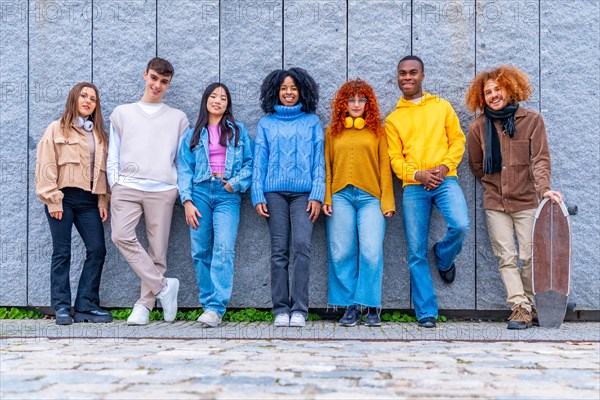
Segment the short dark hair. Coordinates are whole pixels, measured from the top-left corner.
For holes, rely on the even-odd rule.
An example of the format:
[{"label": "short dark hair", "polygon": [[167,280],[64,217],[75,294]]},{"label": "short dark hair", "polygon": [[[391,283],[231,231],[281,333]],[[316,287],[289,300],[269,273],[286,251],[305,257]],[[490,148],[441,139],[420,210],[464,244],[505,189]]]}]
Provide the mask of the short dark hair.
[{"label": "short dark hair", "polygon": [[151,59],[148,63],[146,71],[147,73],[151,69],[155,70],[159,74],[172,77],[174,74],[174,68],[172,64],[167,60],[159,57],[156,57]]},{"label": "short dark hair", "polygon": [[294,67],[287,70],[276,70],[267,75],[263,81],[261,86],[260,97],[261,107],[265,114],[271,114],[275,112],[274,106],[280,104],[279,95],[279,88],[287,76],[291,77],[298,88],[300,97],[299,101],[302,105],[302,111],[309,113],[315,113],[319,100],[318,85],[308,72],[301,68]]},{"label": "short dark hair", "polygon": [[424,64],[422,60],[422,59],[417,56],[413,55],[409,55],[404,57],[399,61],[397,69],[399,70],[400,66],[400,65],[402,62],[410,60],[419,62],[420,66],[421,64],[422,71],[420,72],[424,72]]}]

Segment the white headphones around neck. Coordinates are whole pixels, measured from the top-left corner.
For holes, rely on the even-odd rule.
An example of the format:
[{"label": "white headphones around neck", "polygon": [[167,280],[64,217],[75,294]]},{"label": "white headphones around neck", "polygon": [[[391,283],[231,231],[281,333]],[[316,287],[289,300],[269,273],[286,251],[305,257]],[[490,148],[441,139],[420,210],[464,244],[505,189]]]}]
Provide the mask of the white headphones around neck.
[{"label": "white headphones around neck", "polygon": [[83,117],[79,116],[77,118],[77,126],[84,129],[85,131],[90,132],[93,130],[94,125],[92,121],[88,119],[87,120],[82,118]]}]

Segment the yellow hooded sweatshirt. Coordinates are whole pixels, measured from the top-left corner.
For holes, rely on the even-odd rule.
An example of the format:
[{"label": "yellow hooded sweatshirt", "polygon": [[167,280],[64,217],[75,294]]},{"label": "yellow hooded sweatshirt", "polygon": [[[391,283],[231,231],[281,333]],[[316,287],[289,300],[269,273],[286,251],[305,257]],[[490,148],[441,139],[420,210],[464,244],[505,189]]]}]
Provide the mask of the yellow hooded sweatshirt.
[{"label": "yellow hooded sweatshirt", "polygon": [[416,104],[401,97],[397,104],[396,109],[386,118],[385,125],[390,159],[393,172],[403,181],[403,186],[422,183],[414,180],[414,173],[418,170],[426,170],[443,164],[449,168],[447,176],[457,176],[457,167],[462,159],[465,148],[466,137],[461,129],[459,120],[454,110],[449,102],[439,97],[423,92],[424,96],[420,102]]}]

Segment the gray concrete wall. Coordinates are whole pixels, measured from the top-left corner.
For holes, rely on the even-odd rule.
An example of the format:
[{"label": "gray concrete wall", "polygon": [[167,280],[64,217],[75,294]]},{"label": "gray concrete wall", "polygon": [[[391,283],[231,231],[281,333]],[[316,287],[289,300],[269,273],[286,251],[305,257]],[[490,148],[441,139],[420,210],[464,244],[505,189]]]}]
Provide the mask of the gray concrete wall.
[{"label": "gray concrete wall", "polygon": [[[476,72],[505,62],[519,66],[531,76],[535,94],[527,106],[542,112],[547,126],[553,161],[553,186],[581,211],[572,221],[573,239],[572,301],[585,310],[600,310],[600,220],[597,200],[600,190],[599,10],[599,0],[556,1],[548,0],[305,0],[301,1],[179,0],[171,2],[155,0],[34,1],[0,0],[0,155],[1,159],[0,224],[1,244],[0,305],[49,305],[50,238],[41,202],[34,195],[35,146],[49,122],[59,117],[69,88],[79,80],[91,80],[100,87],[105,117],[119,104],[138,100],[143,92],[142,74],[147,60],[156,55],[171,59],[177,72],[166,98],[168,103],[185,111],[194,124],[202,91],[207,84],[219,79],[231,87],[236,118],[247,125],[253,137],[261,113],[258,101],[259,83],[274,68],[302,66],[311,72],[322,89],[318,114],[325,126],[328,122],[331,97],[344,80],[360,77],[374,84],[384,116],[392,111],[399,96],[395,71],[398,58],[411,53],[421,56],[426,64],[425,90],[447,97],[456,109],[465,132],[473,117],[463,105],[465,89]],[[459,178],[467,198],[472,227],[458,262],[458,279],[452,286],[443,285],[435,271],[433,275],[441,309],[506,310],[505,294],[491,250],[484,217],[481,186],[470,173],[465,158],[459,169]],[[268,230],[265,221],[256,216],[248,195],[244,195],[237,248],[235,279],[231,307],[270,307]],[[400,215],[388,221],[385,244],[384,307],[405,309],[411,306],[406,250]],[[181,204],[175,206],[167,274],[181,279],[180,303],[184,307],[197,307],[197,287],[189,252],[189,238]],[[138,297],[139,281],[110,241],[110,225],[105,224],[108,252],[101,289],[102,305],[110,307],[131,306]],[[326,307],[327,255],[324,219],[317,221],[313,239],[313,263],[311,273],[311,307]],[[72,280],[74,291],[84,256],[81,239],[74,233]],[[430,243],[442,237],[445,226],[435,211],[430,234]],[[400,182],[395,181],[398,208],[401,201]],[[139,236],[145,241],[142,225]]]}]

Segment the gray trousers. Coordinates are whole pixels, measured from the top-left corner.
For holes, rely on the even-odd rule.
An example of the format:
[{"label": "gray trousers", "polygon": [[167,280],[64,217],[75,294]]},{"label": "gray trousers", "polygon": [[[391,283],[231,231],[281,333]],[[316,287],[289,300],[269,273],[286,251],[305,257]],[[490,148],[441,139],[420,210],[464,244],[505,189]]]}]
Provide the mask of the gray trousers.
[{"label": "gray trousers", "polygon": [[[300,312],[306,317],[308,313],[309,294],[308,296],[311,249],[311,240],[313,225],[306,210],[308,205],[308,193],[276,192],[265,193],[269,215],[268,222],[271,240],[271,291],[274,315],[286,313]],[[293,254],[291,292],[290,296],[289,268],[290,252],[290,234]]]}]

